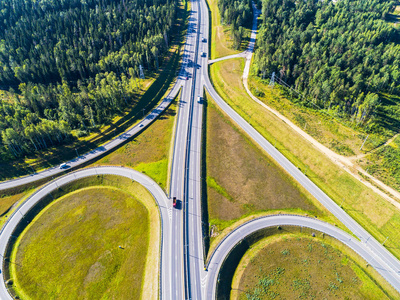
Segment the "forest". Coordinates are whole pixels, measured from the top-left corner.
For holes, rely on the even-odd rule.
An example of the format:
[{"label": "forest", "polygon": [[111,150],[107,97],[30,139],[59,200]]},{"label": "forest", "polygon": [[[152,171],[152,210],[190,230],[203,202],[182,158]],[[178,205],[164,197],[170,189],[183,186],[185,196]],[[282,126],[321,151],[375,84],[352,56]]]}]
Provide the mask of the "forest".
[{"label": "forest", "polygon": [[340,0],[335,3],[328,1],[262,0],[262,23],[257,39],[254,63],[255,73],[261,77],[270,77],[274,71],[278,81],[282,80],[302,94],[300,101],[320,109],[328,110],[367,130],[374,130],[377,110],[381,103],[381,93],[400,96],[400,35],[398,30],[386,20],[387,16],[397,5],[397,1],[379,0]]},{"label": "forest", "polygon": [[139,64],[147,71],[157,70],[168,49],[173,26],[176,18],[177,0],[1,0],[0,6],[0,89],[9,91],[0,95],[0,160],[6,161],[71,140],[71,129],[84,134],[108,122],[114,115],[122,112],[129,105],[134,105],[135,96],[140,88],[139,75]]},{"label": "forest", "polygon": [[231,29],[231,33],[233,41],[233,47],[238,50],[243,40],[244,34],[244,27],[251,28],[253,14],[252,13],[252,7],[251,0],[218,0],[218,6],[222,19],[223,23],[230,25]]}]

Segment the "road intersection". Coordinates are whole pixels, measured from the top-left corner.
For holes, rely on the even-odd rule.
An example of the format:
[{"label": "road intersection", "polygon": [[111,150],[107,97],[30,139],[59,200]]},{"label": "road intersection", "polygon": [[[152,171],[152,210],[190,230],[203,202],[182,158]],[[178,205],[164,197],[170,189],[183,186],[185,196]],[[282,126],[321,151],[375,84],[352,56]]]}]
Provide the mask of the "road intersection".
[{"label": "road intersection", "polygon": [[[208,70],[209,16],[205,0],[191,0],[192,8],[189,19],[189,25],[182,66],[177,82],[169,94],[160,105],[141,121],[143,126],[138,125],[104,145],[104,149],[96,149],[76,161],[68,162],[74,168],[85,159],[92,159],[111,149],[131,136],[144,129],[162,112],[175,97],[182,86],[182,92],[179,107],[171,174],[169,198],[156,183],[146,176],[130,169],[117,167],[106,167],[90,168],[68,174],[46,185],[30,197],[14,212],[0,232],[0,254],[4,256],[7,243],[15,227],[23,219],[23,215],[38,201],[48,193],[68,182],[96,174],[113,174],[127,177],[137,181],[146,187],[155,198],[158,204],[162,221],[162,252],[160,276],[160,299],[214,299],[216,280],[220,267],[230,250],[250,233],[269,226],[291,225],[308,227],[330,235],[345,243],[359,254],[400,292],[400,262],[324,193],[307,177],[230,107],[226,103],[215,91],[208,76]],[[251,221],[234,230],[218,245],[209,262],[207,272],[205,268],[201,211],[201,140],[203,120],[203,92],[205,88],[219,107],[261,147],[295,179],[340,220],[357,237],[351,236],[333,226],[311,218],[283,215],[262,218]],[[56,167],[37,174],[6,182],[0,183],[0,190],[21,185],[62,172]],[[12,299],[8,293],[4,281],[0,281],[0,299]],[[253,29],[254,35],[245,56],[251,58],[255,39],[256,25]],[[181,205],[173,210],[171,197],[177,197]]]}]

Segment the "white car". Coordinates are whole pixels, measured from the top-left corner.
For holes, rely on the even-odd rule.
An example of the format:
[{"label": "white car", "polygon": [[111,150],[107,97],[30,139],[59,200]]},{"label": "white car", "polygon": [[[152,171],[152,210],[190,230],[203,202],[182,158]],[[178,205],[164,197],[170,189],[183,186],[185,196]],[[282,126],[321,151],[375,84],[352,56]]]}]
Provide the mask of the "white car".
[{"label": "white car", "polygon": [[64,169],[68,167],[69,166],[65,163],[62,163],[59,167],[59,169]]}]

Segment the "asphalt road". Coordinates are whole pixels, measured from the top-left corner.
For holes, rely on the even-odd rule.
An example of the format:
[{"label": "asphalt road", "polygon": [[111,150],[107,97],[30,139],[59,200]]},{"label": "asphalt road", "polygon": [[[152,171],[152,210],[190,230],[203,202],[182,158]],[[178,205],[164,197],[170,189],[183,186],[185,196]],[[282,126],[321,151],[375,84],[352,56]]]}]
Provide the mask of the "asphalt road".
[{"label": "asphalt road", "polygon": [[[126,168],[98,167],[69,174],[49,184],[37,192],[14,213],[0,233],[0,253],[4,254],[5,245],[12,232],[12,228],[20,221],[32,202],[31,198],[38,194],[42,197],[45,189],[53,189],[66,178],[74,179],[70,176],[101,170],[108,172],[123,172],[122,177],[128,174],[149,189],[159,203],[163,223],[161,296],[166,299],[213,299],[217,275],[223,259],[232,247],[250,232],[266,226],[293,225],[309,227],[333,236],[344,242],[348,242],[351,247],[362,256],[400,292],[399,261],[382,246],[336,204],[306,176],[231,108],[224,101],[215,91],[209,79],[207,65],[209,35],[208,31],[209,25],[208,12],[205,0],[192,0],[192,10],[189,20],[189,32],[187,37],[180,76],[172,91],[162,104],[143,120],[143,128],[139,124],[102,147],[84,155],[85,157],[68,163],[72,166],[79,165],[81,159],[91,159],[113,148],[119,139],[125,139],[143,129],[164,109],[174,97],[183,83],[183,87],[179,107],[171,175],[169,199],[155,183],[144,175]],[[201,227],[200,203],[201,197],[200,175],[202,108],[204,102],[197,102],[198,96],[202,97],[203,87],[207,89],[210,95],[225,113],[296,180],[330,211],[359,238],[360,242],[333,226],[313,219],[295,216],[276,216],[253,221],[236,229],[219,245],[210,262],[208,271],[204,271],[203,246]],[[53,176],[61,171],[57,167],[38,174],[6,182],[0,184],[0,190],[24,184],[45,177]],[[0,299],[10,299],[5,289],[4,282],[0,282]],[[180,202],[177,209],[173,208],[171,198],[175,196]],[[250,48],[255,43],[255,35]],[[201,41],[204,36],[207,42]],[[207,56],[202,55],[203,50]]]},{"label": "asphalt road", "polygon": [[400,277],[398,272],[400,271],[400,262],[383,246],[377,241],[360,225],[355,221],[304,174],[260,134],[226,103],[215,91],[208,77],[205,81],[206,88],[219,107],[256,143],[264,150],[290,175],[301,185],[308,191],[326,208],[334,215],[355,235],[364,243],[364,247],[369,249],[377,256],[382,258],[381,270],[385,270],[385,274],[392,273],[393,275],[390,280],[383,274],[386,279],[400,292]]},{"label": "asphalt road", "polygon": [[[157,203],[160,213],[162,228],[161,233],[162,237],[161,248],[160,294],[165,295],[165,299],[173,299],[166,295],[171,288],[172,280],[170,276],[171,270],[170,257],[174,255],[171,253],[170,242],[174,234],[172,229],[171,207],[172,205],[162,189],[149,177],[137,171],[128,168],[118,167],[105,167],[89,168],[67,174],[49,183],[37,191],[26,200],[9,218],[3,227],[0,232],[0,254],[2,259],[1,270],[3,269],[4,257],[7,243],[12,236],[14,229],[18,223],[22,222],[25,214],[41,199],[48,194],[57,189],[61,186],[79,179],[91,176],[104,175],[109,174],[123,176],[133,180],[144,186],[153,196]],[[0,280],[0,299],[4,300],[9,299],[13,299],[7,291],[4,280]]]},{"label": "asphalt road", "polygon": [[203,81],[203,75],[207,72],[208,64],[208,44],[209,36],[208,12],[205,1],[197,0],[193,2],[193,9],[199,10],[199,15],[200,23],[198,32],[198,36],[196,70],[196,81],[193,91],[193,108],[189,130],[190,132],[188,159],[188,168],[186,176],[186,207],[185,214],[187,227],[185,232],[186,236],[186,241],[185,246],[187,267],[186,272],[188,280],[187,294],[185,299],[205,299],[202,293],[207,274],[204,270],[204,251],[202,227],[201,204],[201,150],[204,100],[203,95],[204,86]]},{"label": "asphalt road", "polygon": [[194,92],[199,83],[197,73],[197,69],[199,34],[200,14],[197,8],[197,0],[192,0],[185,51],[183,55],[183,66],[184,78],[189,78],[183,82],[183,87],[179,106],[177,123],[175,133],[175,139],[170,184],[170,197],[176,197],[179,202],[177,209],[173,209],[172,218],[172,224],[174,235],[171,242],[172,251],[175,255],[171,257],[172,262],[171,273],[172,280],[171,291],[170,295],[165,295],[166,299],[184,299],[189,292],[188,290],[189,284],[187,253],[188,237],[187,224],[187,197],[188,193],[187,188],[187,177],[189,166],[188,154],[190,150],[191,130],[192,119],[195,102],[194,101]]},{"label": "asphalt road", "polygon": [[233,247],[250,234],[264,228],[282,226],[286,225],[299,226],[322,232],[335,238],[352,249],[367,261],[368,264],[380,272],[385,274],[386,279],[391,278],[395,281],[394,274],[390,271],[380,269],[383,263],[379,256],[377,256],[366,247],[365,244],[342,230],[334,226],[316,219],[292,215],[272,215],[250,221],[237,228],[228,235],[218,246],[212,254],[208,264],[208,276],[205,291],[205,299],[215,299],[216,286],[218,278],[218,274],[222,264]]}]

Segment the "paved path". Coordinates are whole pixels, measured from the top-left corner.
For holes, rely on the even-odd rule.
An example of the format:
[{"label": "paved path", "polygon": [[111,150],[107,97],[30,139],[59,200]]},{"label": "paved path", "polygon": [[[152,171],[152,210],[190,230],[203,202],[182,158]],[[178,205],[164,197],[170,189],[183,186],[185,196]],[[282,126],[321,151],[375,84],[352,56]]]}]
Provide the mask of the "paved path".
[{"label": "paved path", "polygon": [[217,62],[230,59],[243,57],[244,58],[248,56],[247,50],[240,53],[227,56],[226,56],[219,58],[211,60],[208,60],[208,64],[210,64],[210,65],[216,62]]}]

